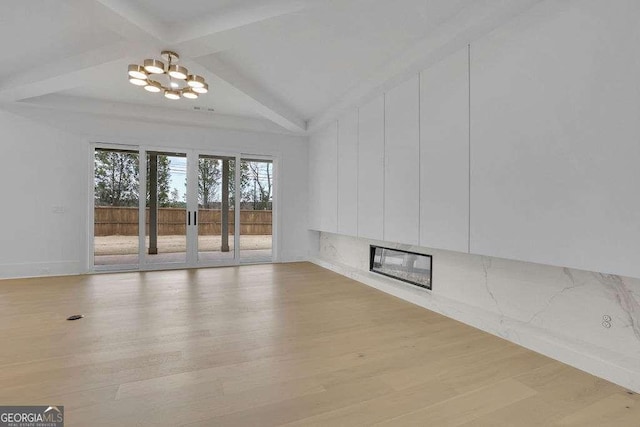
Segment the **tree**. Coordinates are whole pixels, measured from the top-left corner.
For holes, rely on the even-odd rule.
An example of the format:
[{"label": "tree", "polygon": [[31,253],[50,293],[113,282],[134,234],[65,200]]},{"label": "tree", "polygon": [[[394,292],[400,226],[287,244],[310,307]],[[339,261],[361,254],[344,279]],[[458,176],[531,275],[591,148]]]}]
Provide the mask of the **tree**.
[{"label": "tree", "polygon": [[248,162],[248,167],[250,171],[253,188],[252,200],[254,205],[254,209],[266,210],[270,208],[270,204],[272,197],[272,162]]},{"label": "tree", "polygon": [[[198,190],[199,204],[205,207],[212,207],[212,202],[221,201],[222,189],[222,172],[224,159],[218,158],[200,158],[198,168]],[[241,202],[251,201],[250,183],[250,175],[249,162],[241,161],[240,166],[240,182]],[[235,183],[236,161],[233,159],[228,159],[229,165],[229,204],[232,210],[235,205]]]},{"label": "tree", "polygon": [[198,193],[200,205],[205,208],[211,208],[213,202],[217,200],[219,190],[221,186],[221,169],[220,160],[209,158],[199,158],[198,173],[199,177],[198,182]]},{"label": "tree", "polygon": [[[157,154],[157,184],[158,206],[161,207],[171,207],[170,192],[170,180],[171,176],[170,165],[170,161],[169,156]],[[147,184],[146,199],[147,205],[149,205],[150,193],[150,181],[149,177],[150,173],[150,165],[151,155],[148,155],[147,167]]]},{"label": "tree", "polygon": [[[240,161],[240,201],[243,202],[251,201],[250,185],[249,176],[249,167],[247,161]],[[235,206],[235,177],[236,161],[230,161],[229,182],[230,206]]]},{"label": "tree", "polygon": [[94,176],[95,196],[95,203],[99,206],[134,206],[138,204],[139,195],[138,186],[138,155],[134,153],[97,149],[95,153],[95,172]]},{"label": "tree", "polygon": [[171,191],[170,195],[169,206],[172,207],[177,208],[184,207],[185,203],[184,202],[180,200],[179,189],[175,188]]},{"label": "tree", "polygon": [[170,161],[167,155],[158,155],[158,205],[161,207],[170,207],[170,187],[169,183],[171,175],[170,168]]}]

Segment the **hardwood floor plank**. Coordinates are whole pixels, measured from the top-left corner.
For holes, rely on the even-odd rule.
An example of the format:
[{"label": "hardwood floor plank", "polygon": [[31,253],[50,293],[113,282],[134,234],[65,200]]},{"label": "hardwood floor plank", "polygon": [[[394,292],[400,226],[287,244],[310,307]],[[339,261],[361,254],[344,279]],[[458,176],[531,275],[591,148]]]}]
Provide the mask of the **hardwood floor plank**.
[{"label": "hardwood floor plank", "polygon": [[380,426],[415,425],[458,426],[484,415],[518,402],[536,394],[534,390],[513,379],[508,379],[465,394],[458,395],[443,402],[428,406],[422,409],[405,414],[384,422],[375,424]]},{"label": "hardwood floor plank", "polygon": [[277,426],[304,418],[308,416],[330,411],[389,394],[393,390],[377,379],[370,378],[330,387],[323,392],[295,398],[268,405],[255,407],[247,410],[200,421],[193,425],[238,426]]},{"label": "hardwood floor plank", "polygon": [[367,426],[404,415],[456,396],[457,392],[451,387],[436,379],[417,386],[389,393],[377,398],[371,399],[311,417],[287,424],[287,426]]},{"label": "hardwood floor plank", "polygon": [[605,427],[612,426],[627,426],[631,427],[640,425],[640,402],[629,395],[625,393],[616,393],[604,399],[599,400],[564,417],[559,420],[558,425],[563,426],[600,426]]}]

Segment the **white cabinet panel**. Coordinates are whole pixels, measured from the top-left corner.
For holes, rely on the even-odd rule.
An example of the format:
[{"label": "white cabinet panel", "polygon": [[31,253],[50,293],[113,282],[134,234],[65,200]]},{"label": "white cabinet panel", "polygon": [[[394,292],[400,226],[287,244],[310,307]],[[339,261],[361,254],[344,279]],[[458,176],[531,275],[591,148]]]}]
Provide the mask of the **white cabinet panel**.
[{"label": "white cabinet panel", "polygon": [[384,218],[384,240],[408,244],[417,245],[419,238],[419,172],[420,168],[419,147],[419,77],[416,76],[385,93],[385,163]]},{"label": "white cabinet panel", "polygon": [[358,164],[358,110],[355,110],[343,116],[338,122],[338,185],[337,189],[338,193],[338,233],[353,236],[357,236],[357,220]]},{"label": "white cabinet panel", "polygon": [[421,129],[420,227],[420,245],[430,247],[464,252],[468,252],[469,207],[469,97],[468,48],[464,48],[421,73],[421,102],[420,111]]},{"label": "white cabinet panel", "polygon": [[544,2],[480,40],[471,48],[471,159],[471,251],[475,253],[589,270],[640,277],[640,223],[639,219],[640,147],[640,62],[637,55],[640,38],[637,18],[640,14],[640,2],[629,0],[606,2],[599,0],[573,0],[560,2]]},{"label": "white cabinet panel", "polygon": [[384,157],[384,96],[381,95],[360,108],[359,113],[358,172],[358,237],[382,240],[383,236]]},{"label": "white cabinet panel", "polygon": [[337,229],[337,121],[310,137],[309,157],[309,228],[316,230],[336,233]]},{"label": "white cabinet panel", "polygon": [[320,213],[319,204],[320,182],[321,182],[319,169],[320,165],[320,157],[319,134],[317,133],[310,136],[308,151],[308,228],[314,230],[320,230]]}]

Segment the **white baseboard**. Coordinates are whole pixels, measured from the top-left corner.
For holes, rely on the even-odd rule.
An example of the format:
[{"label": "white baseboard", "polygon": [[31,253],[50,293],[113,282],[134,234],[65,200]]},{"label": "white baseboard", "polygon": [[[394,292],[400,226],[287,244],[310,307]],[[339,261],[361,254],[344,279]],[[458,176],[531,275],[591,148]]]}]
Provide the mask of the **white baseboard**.
[{"label": "white baseboard", "polygon": [[60,261],[56,262],[38,262],[30,263],[8,264],[0,264],[0,279],[21,278],[44,277],[57,276],[76,275],[83,274],[87,272],[83,262],[77,261]]}]

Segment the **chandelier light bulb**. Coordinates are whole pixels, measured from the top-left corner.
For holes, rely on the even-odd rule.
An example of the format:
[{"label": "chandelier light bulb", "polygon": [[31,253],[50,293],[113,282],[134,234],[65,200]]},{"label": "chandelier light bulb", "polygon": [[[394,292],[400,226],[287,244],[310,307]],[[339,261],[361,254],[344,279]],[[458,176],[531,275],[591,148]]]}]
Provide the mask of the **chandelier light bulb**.
[{"label": "chandelier light bulb", "polygon": [[204,94],[208,93],[208,91],[209,87],[207,83],[203,83],[205,84],[201,87],[195,87],[191,88],[192,91],[199,94]]},{"label": "chandelier light bulb", "polygon": [[165,72],[164,69],[165,66],[163,62],[155,59],[145,59],[144,62],[144,67],[147,72],[154,74],[162,74]]},{"label": "chandelier light bulb", "polygon": [[143,66],[138,65],[134,64],[130,64],[128,67],[128,75],[133,78],[144,80],[146,80],[148,76],[148,74],[144,68]]},{"label": "chandelier light bulb", "polygon": [[205,81],[203,77],[196,75],[189,75],[187,79],[187,83],[190,87],[195,88],[200,88],[204,87]]},{"label": "chandelier light bulb", "polygon": [[188,75],[188,71],[186,67],[181,66],[179,65],[173,64],[169,66],[168,73],[171,77],[181,80],[183,80],[187,79]]},{"label": "chandelier light bulb", "polygon": [[165,98],[173,100],[177,100],[180,99],[180,93],[177,91],[169,90],[165,90],[164,94]]},{"label": "chandelier light bulb", "polygon": [[153,81],[149,81],[147,86],[146,86],[143,88],[149,92],[156,93],[161,92],[162,88],[160,84],[160,83]]},{"label": "chandelier light bulb", "polygon": [[186,89],[182,91],[182,95],[184,98],[191,99],[196,99],[198,98],[198,94],[196,93],[191,89]]},{"label": "chandelier light bulb", "polygon": [[149,82],[145,79],[131,78],[129,78],[129,82],[134,85],[139,86],[146,86],[148,83]]}]

